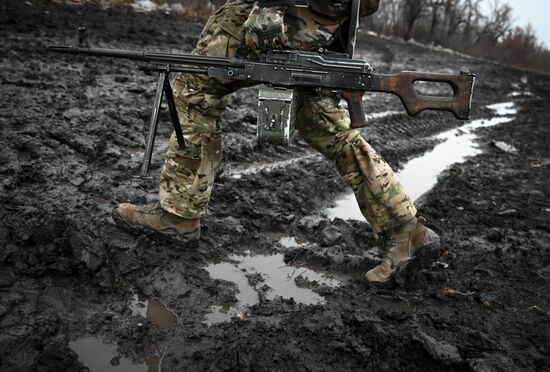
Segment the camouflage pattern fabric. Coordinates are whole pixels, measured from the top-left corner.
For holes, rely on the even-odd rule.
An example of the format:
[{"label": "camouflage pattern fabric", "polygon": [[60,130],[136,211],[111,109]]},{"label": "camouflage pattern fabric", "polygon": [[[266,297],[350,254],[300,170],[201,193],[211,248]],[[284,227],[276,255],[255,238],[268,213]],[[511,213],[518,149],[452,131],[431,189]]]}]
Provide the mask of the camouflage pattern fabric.
[{"label": "camouflage pattern fabric", "polygon": [[[222,155],[220,118],[226,106],[228,94],[247,85],[242,82],[214,79],[205,76],[179,73],[173,87],[179,116],[188,146],[183,152],[178,149],[176,137],[172,135],[161,176],[159,193],[161,205],[165,210],[185,218],[199,218],[205,215],[212,190],[215,173],[220,163]],[[380,233],[387,229],[407,222],[415,216],[416,210],[389,166],[362,137],[358,131],[350,128],[349,113],[338,106],[339,98],[330,96],[321,96],[306,89],[297,92],[299,101],[296,128],[305,141],[335,163],[339,172],[352,188],[361,210],[375,232]],[[245,38],[245,24],[254,6],[254,0],[229,0],[207,23],[201,34],[196,48],[193,53],[201,55],[222,56],[233,56]],[[304,23],[294,16],[285,14],[285,24],[288,36],[285,46],[311,50],[327,46],[331,41],[330,32],[320,27],[303,32]]]},{"label": "camouflage pattern fabric", "polygon": [[[211,79],[206,76],[180,73],[176,77],[173,88],[178,114],[187,146],[185,150],[179,150],[176,137],[172,134],[161,175],[159,197],[162,207],[169,212],[185,218],[200,218],[206,213],[208,203],[212,190],[215,172],[220,163],[222,154],[221,141],[221,128],[219,120],[227,104],[227,95],[245,86],[240,82]],[[209,19],[202,32],[193,54],[215,56],[233,56],[244,38],[244,25],[254,5],[254,0],[230,0]]]},{"label": "camouflage pattern fabric", "polygon": [[393,171],[387,163],[366,141],[356,129],[350,128],[350,121],[348,111],[338,106],[339,98],[328,96],[320,96],[312,92],[304,91],[299,93],[298,110],[296,124],[296,128],[305,141],[335,163],[340,174],[352,188],[356,197],[360,210],[376,233],[380,233],[392,227],[398,226],[412,219],[416,214],[416,208],[405,192]]},{"label": "camouflage pattern fabric", "polygon": [[251,11],[245,23],[245,38],[247,46],[252,49],[257,49],[262,51],[266,51],[272,49],[281,48],[284,44],[286,40],[286,35],[284,21],[284,13],[282,9],[276,8],[269,8],[261,7],[256,4]]}]

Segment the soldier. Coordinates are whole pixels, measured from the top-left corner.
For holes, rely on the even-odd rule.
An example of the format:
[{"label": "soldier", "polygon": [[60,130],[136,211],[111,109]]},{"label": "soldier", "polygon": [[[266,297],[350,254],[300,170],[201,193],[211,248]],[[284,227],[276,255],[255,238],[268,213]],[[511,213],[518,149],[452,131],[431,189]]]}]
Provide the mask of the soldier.
[{"label": "soldier", "polygon": [[[439,243],[439,237],[415,217],[417,210],[388,164],[365,140],[356,129],[351,129],[348,111],[339,107],[339,97],[323,96],[310,89],[301,89],[298,93],[299,99],[296,128],[305,141],[335,163],[340,174],[353,189],[360,209],[374,231],[384,237],[384,256],[381,264],[366,273],[367,281],[373,283],[387,282],[399,263],[409,258],[422,246]],[[123,203],[114,210],[114,218],[125,225],[145,227],[187,240],[199,239],[200,233],[200,219],[205,215],[212,190],[215,173],[222,158],[220,117],[226,107],[227,95],[243,87],[243,82],[212,79],[206,76],[181,73],[176,76],[173,89],[180,121],[182,125],[187,146],[184,150],[179,150],[175,134],[171,138],[160,180],[159,203],[142,206]],[[290,5],[274,7],[262,0],[229,0],[206,23],[193,54],[230,57],[235,55],[240,46],[246,45],[250,59],[269,49],[282,48],[316,51],[320,48],[330,48],[338,41],[340,29],[349,17],[351,0],[334,1],[328,0],[309,0],[309,7],[305,8]],[[379,0],[364,0],[361,5],[361,16],[369,15],[377,11]]]}]

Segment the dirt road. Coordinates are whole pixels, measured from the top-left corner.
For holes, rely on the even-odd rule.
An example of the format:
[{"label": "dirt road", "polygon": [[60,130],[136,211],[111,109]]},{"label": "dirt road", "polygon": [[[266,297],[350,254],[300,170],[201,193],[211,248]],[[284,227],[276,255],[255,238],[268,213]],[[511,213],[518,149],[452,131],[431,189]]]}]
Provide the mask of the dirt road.
[{"label": "dirt road", "polygon": [[[149,180],[137,179],[156,79],[137,70],[131,62],[50,54],[44,50],[45,43],[72,43],[77,26],[87,25],[93,45],[124,48],[152,48],[165,51],[190,51],[202,24],[175,14],[63,5],[48,0],[4,0],[0,5],[0,149],[0,367],[1,371],[160,370],[403,371],[550,371],[550,183],[550,78],[453,53],[362,34],[359,53],[381,72],[415,69],[451,73],[467,68],[478,74],[472,119],[491,121],[500,114],[486,106],[507,101],[515,110],[503,124],[475,129],[477,144],[483,151],[443,172],[434,188],[422,197],[420,211],[443,237],[448,255],[440,264],[411,276],[407,282],[391,291],[365,287],[361,277],[381,259],[377,243],[365,222],[328,218],[325,211],[346,188],[332,164],[317,156],[301,139],[289,148],[255,145],[256,90],[250,88],[232,96],[224,120],[224,159],[200,243],[187,246],[166,237],[130,233],[118,228],[109,215],[113,206],[122,201],[144,203],[157,199],[157,179],[170,130],[168,114],[163,113]],[[444,113],[426,113],[409,119],[395,97],[373,93],[365,103],[372,123],[362,132],[396,170],[443,141],[437,135],[465,124]]]}]

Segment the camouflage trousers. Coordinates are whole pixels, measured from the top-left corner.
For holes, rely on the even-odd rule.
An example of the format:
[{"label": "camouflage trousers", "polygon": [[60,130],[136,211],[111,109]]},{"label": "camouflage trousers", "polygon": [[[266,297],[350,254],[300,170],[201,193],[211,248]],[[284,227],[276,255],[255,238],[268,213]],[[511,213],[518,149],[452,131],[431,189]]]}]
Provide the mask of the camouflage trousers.
[{"label": "camouflage trousers", "polygon": [[[172,134],[161,176],[159,196],[162,207],[167,211],[185,218],[199,218],[205,215],[212,190],[216,170],[222,160],[222,151],[220,118],[226,106],[227,95],[243,87],[243,82],[210,79],[204,76],[181,73],[176,76],[173,88],[179,117],[187,146],[186,150],[179,150],[176,137]],[[408,221],[416,215],[416,208],[405,192],[393,171],[383,158],[367,143],[357,130],[351,129],[348,111],[338,106],[339,99],[329,96],[322,96],[310,91],[300,91],[299,96],[296,128],[305,141],[335,163],[340,174],[353,189],[361,211],[376,233],[380,232]],[[233,56],[244,38],[243,25],[254,2],[249,0],[229,0],[223,8],[210,18],[201,35],[194,53],[199,55],[222,56]],[[303,38],[295,43],[302,44]]]}]

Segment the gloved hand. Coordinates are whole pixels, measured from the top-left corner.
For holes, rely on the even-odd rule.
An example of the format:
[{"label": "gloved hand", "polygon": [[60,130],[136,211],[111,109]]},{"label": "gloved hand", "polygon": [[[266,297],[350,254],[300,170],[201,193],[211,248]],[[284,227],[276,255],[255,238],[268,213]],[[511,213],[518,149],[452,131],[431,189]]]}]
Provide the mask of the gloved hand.
[{"label": "gloved hand", "polygon": [[247,47],[254,50],[266,51],[273,49],[281,48],[287,40],[286,30],[284,23],[284,7],[263,7],[255,4],[245,23],[245,42]]}]

